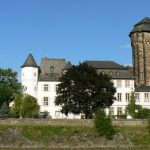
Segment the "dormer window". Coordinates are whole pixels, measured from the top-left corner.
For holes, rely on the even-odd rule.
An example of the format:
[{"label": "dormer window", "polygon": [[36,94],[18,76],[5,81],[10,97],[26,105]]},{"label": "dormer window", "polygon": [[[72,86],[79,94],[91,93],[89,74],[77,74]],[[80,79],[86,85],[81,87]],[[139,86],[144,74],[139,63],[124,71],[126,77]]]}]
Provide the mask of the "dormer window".
[{"label": "dormer window", "polygon": [[111,77],[113,73],[112,72],[108,73],[110,74]]},{"label": "dormer window", "polygon": [[116,75],[119,76],[120,74],[120,72],[116,72]]},{"label": "dormer window", "polygon": [[103,70],[102,72],[103,76],[105,73]]}]

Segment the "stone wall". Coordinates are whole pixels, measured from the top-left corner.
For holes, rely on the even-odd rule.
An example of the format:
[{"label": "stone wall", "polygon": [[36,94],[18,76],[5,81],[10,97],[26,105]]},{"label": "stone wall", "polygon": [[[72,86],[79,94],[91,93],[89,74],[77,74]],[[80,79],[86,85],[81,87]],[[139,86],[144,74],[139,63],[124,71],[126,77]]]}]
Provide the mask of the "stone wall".
[{"label": "stone wall", "polygon": [[[30,124],[35,125],[33,124],[44,125],[80,125],[93,126],[94,124],[92,119],[1,119],[0,121],[0,125],[10,124],[11,125],[25,125]],[[113,120],[113,124],[116,125],[122,126],[125,125],[147,125],[147,120],[141,119],[142,120],[138,119],[134,120],[130,119],[129,120],[121,119],[116,119],[118,120]]]}]

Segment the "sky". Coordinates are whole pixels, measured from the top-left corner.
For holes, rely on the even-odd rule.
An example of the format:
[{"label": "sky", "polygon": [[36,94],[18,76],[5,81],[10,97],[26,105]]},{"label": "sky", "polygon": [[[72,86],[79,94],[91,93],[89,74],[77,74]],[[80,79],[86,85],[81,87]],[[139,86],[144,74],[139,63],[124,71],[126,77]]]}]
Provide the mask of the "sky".
[{"label": "sky", "polygon": [[21,70],[20,66],[23,64],[29,53],[32,53],[37,63],[40,64],[40,62],[43,57],[54,58],[63,58],[75,65],[86,60],[108,60],[116,62],[123,65],[128,65],[132,64],[132,50],[130,44],[129,32],[132,30],[134,25],[145,17],[150,17],[150,0],[0,0],[0,68],[11,68],[20,74]]}]

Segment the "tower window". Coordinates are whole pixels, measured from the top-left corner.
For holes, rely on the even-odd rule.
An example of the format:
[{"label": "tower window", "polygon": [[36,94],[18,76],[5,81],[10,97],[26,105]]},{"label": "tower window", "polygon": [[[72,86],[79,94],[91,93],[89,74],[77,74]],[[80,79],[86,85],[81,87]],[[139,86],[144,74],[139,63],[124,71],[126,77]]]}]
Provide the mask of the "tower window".
[{"label": "tower window", "polygon": [[34,73],[34,77],[36,77],[36,73]]},{"label": "tower window", "polygon": [[144,73],[142,72],[140,72],[140,76],[143,77]]}]

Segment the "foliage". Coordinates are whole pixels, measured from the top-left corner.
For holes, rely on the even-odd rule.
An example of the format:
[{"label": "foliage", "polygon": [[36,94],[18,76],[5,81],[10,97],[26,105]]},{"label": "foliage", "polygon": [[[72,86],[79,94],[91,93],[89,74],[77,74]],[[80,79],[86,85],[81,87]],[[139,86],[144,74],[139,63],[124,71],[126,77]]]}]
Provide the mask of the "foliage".
[{"label": "foliage", "polygon": [[0,118],[8,118],[9,116],[9,108],[7,103],[5,102],[4,102],[1,107],[0,110]]},{"label": "foliage", "polygon": [[25,95],[21,104],[21,106],[20,113],[21,117],[26,118],[31,118],[39,116],[38,115],[39,109],[39,105],[37,104],[37,100],[33,97],[29,95]]},{"label": "foliage", "polygon": [[134,119],[136,119],[138,115],[138,112],[140,112],[142,108],[142,106],[141,105],[137,105],[135,101],[135,94],[136,93],[132,92],[130,97],[130,101],[128,105],[126,106],[126,110],[130,116]]},{"label": "foliage", "polygon": [[137,113],[137,119],[148,119],[150,116],[150,109],[146,108],[144,108],[140,109]]},{"label": "foliage", "polygon": [[105,114],[104,110],[100,109],[98,109],[96,113],[94,118],[94,122],[96,130],[100,136],[104,136],[108,139],[112,139],[115,132],[114,128],[112,124],[111,118]]},{"label": "foliage", "polygon": [[101,74],[97,74],[96,70],[92,67],[87,65],[86,63],[82,63],[77,66],[73,66],[69,69],[67,71],[60,79],[60,83],[58,86],[57,91],[57,95],[55,103],[57,105],[61,105],[62,109],[61,111],[67,115],[68,115],[68,113],[80,114],[80,113],[85,115],[85,118],[89,118],[91,117],[93,113],[95,113],[97,108],[102,107],[104,108],[109,106],[112,105],[114,97],[114,92],[115,94],[116,90],[113,85],[114,84],[110,81],[111,79],[107,75]]},{"label": "foliage", "polygon": [[23,95],[21,94],[16,94],[14,98],[13,105],[10,111],[10,115],[15,118],[19,118],[20,116],[20,112],[23,99]]},{"label": "foliage", "polygon": [[19,118],[19,117],[26,118],[30,118],[37,117],[38,115],[39,109],[39,105],[37,104],[37,100],[33,97],[29,95],[27,95],[17,94],[14,99],[14,103],[12,107],[10,112],[12,117]]},{"label": "foliage", "polygon": [[21,92],[21,85],[22,84],[18,83],[17,77],[17,73],[13,71],[10,69],[0,69],[0,105],[1,107],[3,103],[6,102],[8,104],[13,98],[15,94]]}]

